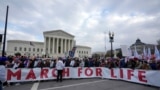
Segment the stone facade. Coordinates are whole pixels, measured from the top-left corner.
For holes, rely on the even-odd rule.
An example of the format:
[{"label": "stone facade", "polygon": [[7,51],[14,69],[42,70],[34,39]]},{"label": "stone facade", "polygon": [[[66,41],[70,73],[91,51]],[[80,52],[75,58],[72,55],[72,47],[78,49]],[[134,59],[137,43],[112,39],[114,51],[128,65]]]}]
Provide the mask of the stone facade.
[{"label": "stone facade", "polygon": [[138,39],[137,39],[135,43],[130,46],[130,47],[133,52],[136,46],[136,48],[138,53],[141,54],[143,53],[143,49],[145,46],[145,49],[150,48],[152,53],[154,52],[155,46],[154,44],[147,44],[140,41],[142,40]]},{"label": "stone facade", "polygon": [[84,46],[76,45],[75,57],[79,57],[82,58],[87,57],[91,57],[91,48],[87,46]]},{"label": "stone facade", "polygon": [[37,56],[38,54],[39,56],[46,55],[52,57],[62,57],[67,56],[69,51],[72,50],[73,47],[76,46],[76,51],[75,56],[80,57],[78,56],[82,57],[87,56],[87,57],[91,55],[91,48],[86,46],[82,46],[76,45],[76,41],[74,39],[75,36],[72,35],[68,33],[61,30],[54,30],[52,31],[47,31],[43,32],[44,40],[44,42],[29,41],[17,40],[8,40],[7,43],[7,55],[13,55],[18,52],[22,54],[23,55],[33,56],[33,55]]},{"label": "stone facade", "polygon": [[8,40],[7,43],[7,55],[13,55],[18,52],[22,54],[23,55],[32,56],[36,55],[37,56],[44,54],[41,52],[44,52],[43,47],[44,46],[43,42],[28,41],[18,40]]},{"label": "stone facade", "polygon": [[55,30],[53,31],[47,31],[43,33],[44,37],[44,45],[45,53],[50,56],[61,56],[65,54],[65,53],[70,51],[73,47],[74,45],[75,47],[75,43],[74,36],[61,30]]}]

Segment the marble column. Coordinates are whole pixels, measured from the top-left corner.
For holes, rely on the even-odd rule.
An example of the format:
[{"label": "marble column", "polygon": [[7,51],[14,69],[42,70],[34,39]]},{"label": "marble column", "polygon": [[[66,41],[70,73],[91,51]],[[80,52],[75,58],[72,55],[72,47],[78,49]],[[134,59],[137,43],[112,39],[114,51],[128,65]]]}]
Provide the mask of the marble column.
[{"label": "marble column", "polygon": [[47,37],[46,40],[46,53],[47,55],[49,51],[48,50],[50,49],[48,49],[49,37]]},{"label": "marble column", "polygon": [[68,39],[68,51],[72,50],[70,48],[70,39]]},{"label": "marble column", "polygon": [[64,39],[64,50],[65,54],[67,51],[66,46],[67,48],[67,41],[68,40]]},{"label": "marble column", "polygon": [[61,49],[60,47],[61,51],[61,54],[63,54],[63,38],[61,38]]},{"label": "marble column", "polygon": [[55,52],[55,39],[56,38],[52,37],[52,54],[56,53]]},{"label": "marble column", "polygon": [[71,40],[71,45],[70,46],[72,47],[70,47],[72,51],[73,45],[73,40]]},{"label": "marble column", "polygon": [[55,53],[59,54],[59,38],[57,38],[57,43],[56,50],[57,52]]},{"label": "marble column", "polygon": [[52,54],[53,50],[52,52],[53,44],[53,39],[54,38],[50,37],[50,54]]},{"label": "marble column", "polygon": [[65,51],[65,41],[64,43],[65,39],[63,39],[63,52],[62,52],[64,55]]},{"label": "marble column", "polygon": [[52,38],[48,37],[48,54],[50,54],[50,49],[51,39]]},{"label": "marble column", "polygon": [[45,37],[44,40],[44,48],[43,52],[46,54],[47,53],[46,50],[46,44],[47,42],[46,41],[47,37]]}]

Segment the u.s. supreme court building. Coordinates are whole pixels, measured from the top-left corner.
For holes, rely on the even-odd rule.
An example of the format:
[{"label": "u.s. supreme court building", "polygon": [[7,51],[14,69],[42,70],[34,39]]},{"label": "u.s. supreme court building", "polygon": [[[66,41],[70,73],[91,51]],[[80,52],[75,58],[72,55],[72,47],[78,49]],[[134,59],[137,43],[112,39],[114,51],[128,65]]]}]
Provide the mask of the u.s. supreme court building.
[{"label": "u.s. supreme court building", "polygon": [[7,43],[7,55],[13,55],[18,52],[22,54],[21,55],[35,56],[39,56],[46,55],[51,57],[55,57],[59,56],[61,57],[68,56],[69,52],[70,51],[74,48],[72,47],[76,47],[75,56],[76,57],[90,57],[91,55],[91,47],[86,46],[76,45],[76,41],[74,39],[75,36],[68,33],[62,30],[53,30],[51,31],[47,31],[43,32],[44,40],[44,42],[31,41],[17,40],[8,40]]}]

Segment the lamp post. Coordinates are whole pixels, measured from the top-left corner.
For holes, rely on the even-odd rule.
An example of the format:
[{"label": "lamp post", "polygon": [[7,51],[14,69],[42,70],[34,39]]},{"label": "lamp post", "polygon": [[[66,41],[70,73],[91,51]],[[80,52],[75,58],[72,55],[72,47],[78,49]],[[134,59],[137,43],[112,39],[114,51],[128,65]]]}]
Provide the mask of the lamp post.
[{"label": "lamp post", "polygon": [[109,37],[111,45],[111,58],[113,58],[113,51],[112,44],[114,41],[114,33],[112,32],[113,33],[109,32]]}]

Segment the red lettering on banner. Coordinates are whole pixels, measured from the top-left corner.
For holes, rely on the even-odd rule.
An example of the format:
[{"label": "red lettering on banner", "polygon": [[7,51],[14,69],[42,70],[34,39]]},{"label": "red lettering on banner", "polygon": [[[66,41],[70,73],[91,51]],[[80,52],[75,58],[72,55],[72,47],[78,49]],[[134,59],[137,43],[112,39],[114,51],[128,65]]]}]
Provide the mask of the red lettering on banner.
[{"label": "red lettering on banner", "polygon": [[82,68],[78,68],[78,77],[80,77],[80,75],[82,72]]},{"label": "red lettering on banner", "polygon": [[128,79],[131,80],[131,76],[135,76],[133,74],[134,70],[127,70]]},{"label": "red lettering on banner", "polygon": [[34,73],[33,69],[30,69],[30,70],[26,78],[26,80],[29,79],[36,79],[35,73]]},{"label": "red lettering on banner", "polygon": [[116,78],[118,77],[114,75],[114,69],[110,69],[111,71],[111,76],[112,78]]},{"label": "red lettering on banner", "polygon": [[[86,68],[85,71],[85,75],[87,76],[91,76],[93,74],[93,70],[90,68]],[[90,73],[87,72],[90,71]]]},{"label": "red lettering on banner", "polygon": [[17,80],[21,80],[21,69],[19,69],[15,72],[11,72],[13,71],[9,69],[7,69],[7,80],[11,80],[12,77],[17,77]]},{"label": "red lettering on banner", "polygon": [[69,68],[65,68],[63,71],[63,76],[68,77],[69,77]]},{"label": "red lettering on banner", "polygon": [[42,70],[41,68],[41,73],[40,78],[45,78],[43,77],[48,78],[48,74],[47,76],[49,70],[47,68],[43,68]]},{"label": "red lettering on banner", "polygon": [[120,78],[123,78],[123,69],[120,69]]},{"label": "red lettering on banner", "polygon": [[52,75],[53,77],[57,77],[56,70],[57,69],[52,69]]},{"label": "red lettering on banner", "polygon": [[[126,79],[132,82],[142,83],[155,85],[155,86],[159,85],[158,82],[149,83],[151,82],[149,80],[153,78],[151,77],[147,78],[147,74],[149,76],[151,74],[157,73],[158,72],[153,72],[148,74],[146,70],[141,70],[125,69],[121,68],[117,69],[111,68],[113,69],[104,68],[104,74],[103,71],[103,67],[94,67],[88,68],[84,67],[84,68],[79,67],[75,68],[69,67],[71,68],[66,67],[63,71],[63,76],[68,78],[79,78],[85,76],[84,78],[95,76],[98,77],[104,77],[106,75],[105,79],[106,78],[110,78],[115,79],[126,80]],[[23,68],[25,69],[6,69],[7,80],[10,82],[14,82],[21,81],[19,82],[26,81],[42,80],[46,78],[49,79],[56,79],[57,75],[57,70],[55,68],[49,69],[51,68],[44,68],[40,70],[39,72],[40,68],[35,70],[36,69],[29,69]],[[79,71],[75,73],[71,71],[73,70]],[[39,76],[40,73],[40,78],[38,78],[37,79],[37,74]],[[109,72],[107,71],[110,70]],[[50,78],[49,75],[51,76]],[[152,77],[155,78],[157,77]],[[51,75],[49,74],[53,74]]]},{"label": "red lettering on banner", "polygon": [[147,80],[143,79],[147,77],[146,76],[142,74],[145,74],[147,72],[143,71],[138,71],[138,75],[139,81],[147,83]]},{"label": "red lettering on banner", "polygon": [[96,76],[102,76],[102,69],[100,68],[96,68]]}]

